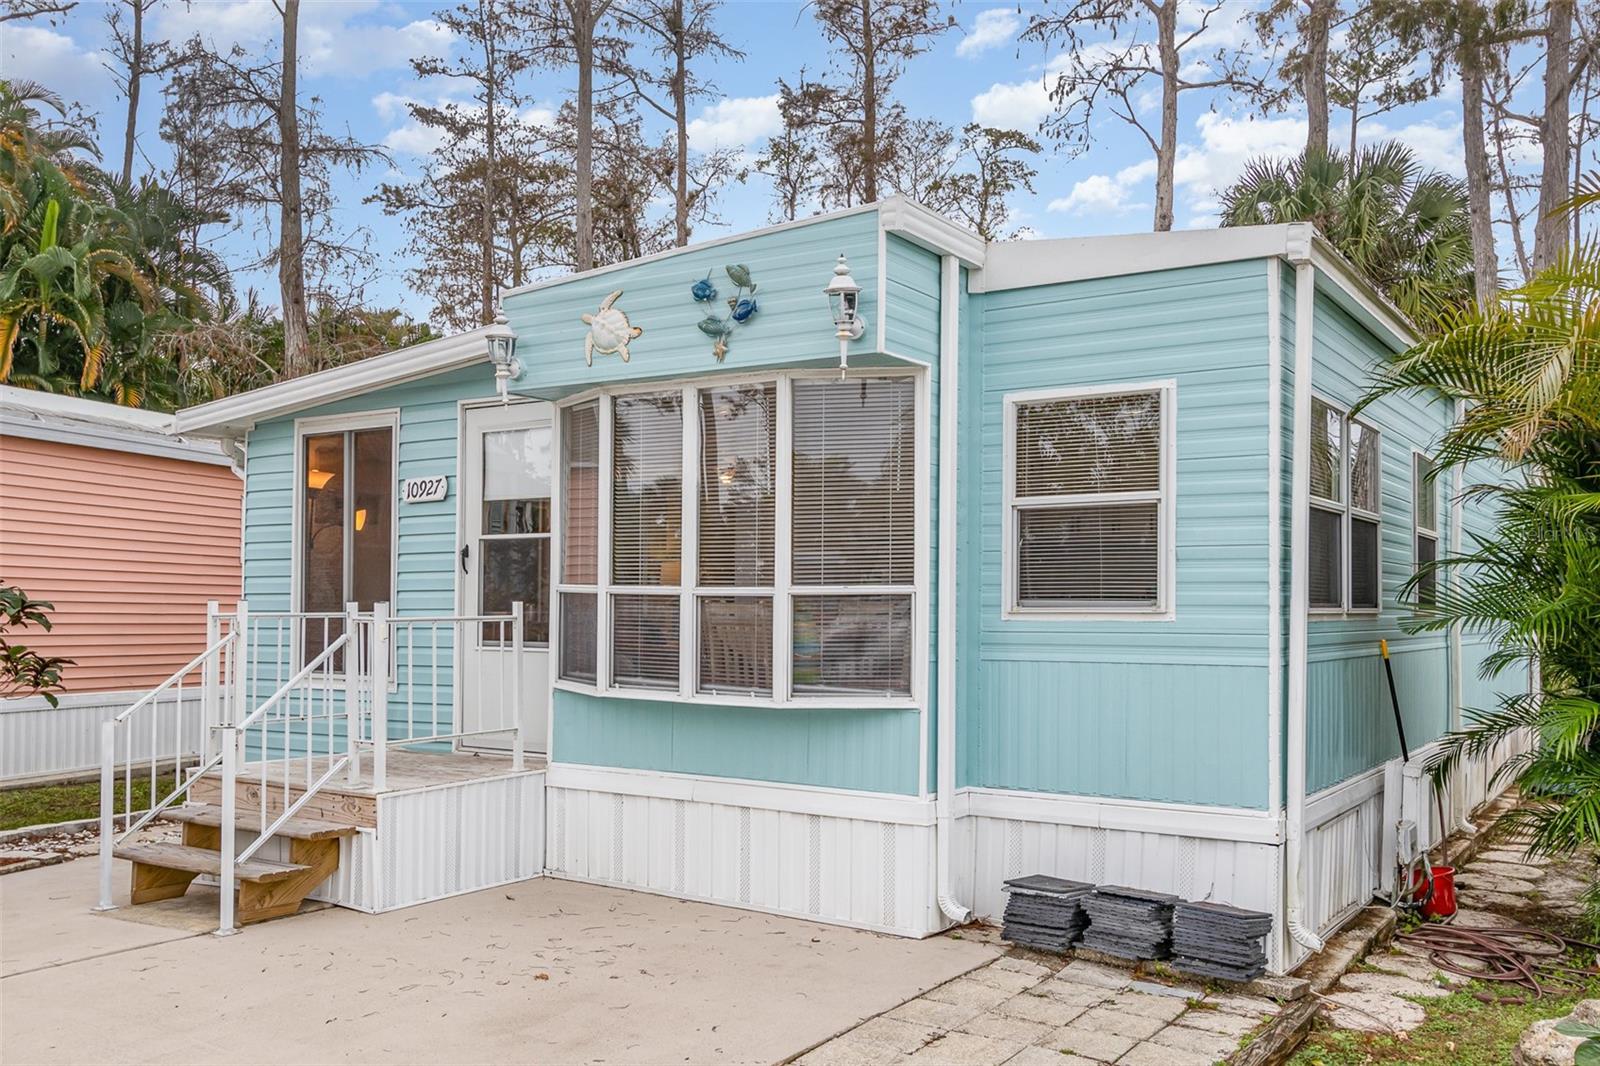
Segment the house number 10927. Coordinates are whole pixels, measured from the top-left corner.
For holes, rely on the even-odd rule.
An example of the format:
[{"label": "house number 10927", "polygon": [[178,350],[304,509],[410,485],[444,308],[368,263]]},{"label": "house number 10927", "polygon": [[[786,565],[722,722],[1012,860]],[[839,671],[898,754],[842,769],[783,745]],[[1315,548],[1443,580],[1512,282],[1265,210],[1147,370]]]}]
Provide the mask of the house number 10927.
[{"label": "house number 10927", "polygon": [[448,480],[446,476],[434,476],[405,479],[403,486],[403,499],[405,503],[419,503],[440,501],[446,498],[448,489]]}]

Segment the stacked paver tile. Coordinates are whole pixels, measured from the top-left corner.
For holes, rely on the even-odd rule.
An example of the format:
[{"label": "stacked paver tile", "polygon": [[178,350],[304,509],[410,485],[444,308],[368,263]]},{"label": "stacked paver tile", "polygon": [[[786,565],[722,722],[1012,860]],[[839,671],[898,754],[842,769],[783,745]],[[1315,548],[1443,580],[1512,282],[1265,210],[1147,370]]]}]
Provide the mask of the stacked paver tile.
[{"label": "stacked paver tile", "polygon": [[1250,981],[1265,971],[1266,958],[1264,941],[1272,927],[1271,915],[1208,902],[1180,902],[1174,907],[1172,948],[1175,968],[1191,975],[1237,981]]},{"label": "stacked paver tile", "polygon": [[1099,887],[1084,901],[1083,906],[1089,918],[1089,925],[1083,936],[1083,945],[1117,957],[1132,960],[1168,958],[1171,946],[1173,906],[1180,901],[1176,896],[1117,886]]},{"label": "stacked paver tile", "polygon": [[1005,881],[1008,897],[1001,937],[1013,943],[1048,951],[1066,951],[1078,942],[1088,922],[1082,904],[1094,891],[1093,885],[1040,874]]}]

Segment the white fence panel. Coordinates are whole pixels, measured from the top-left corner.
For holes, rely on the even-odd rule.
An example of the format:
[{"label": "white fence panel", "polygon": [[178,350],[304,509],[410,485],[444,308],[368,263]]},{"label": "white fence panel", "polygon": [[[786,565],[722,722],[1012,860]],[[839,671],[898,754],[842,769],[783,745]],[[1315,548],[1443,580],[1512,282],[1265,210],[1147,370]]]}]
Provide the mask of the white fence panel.
[{"label": "white fence panel", "polygon": [[[141,691],[63,696],[59,708],[51,708],[42,698],[32,697],[0,703],[0,785],[17,785],[90,775],[99,771],[101,760],[101,724],[131,706],[145,693]],[[159,757],[170,757],[180,749],[185,756],[196,756],[201,735],[201,696],[197,687],[192,695],[185,692],[181,720],[165,712],[160,718],[153,748]],[[153,741],[147,729],[132,736],[134,761],[149,759]],[[174,723],[181,721],[180,737],[173,736]],[[163,697],[164,707],[172,702]]]}]

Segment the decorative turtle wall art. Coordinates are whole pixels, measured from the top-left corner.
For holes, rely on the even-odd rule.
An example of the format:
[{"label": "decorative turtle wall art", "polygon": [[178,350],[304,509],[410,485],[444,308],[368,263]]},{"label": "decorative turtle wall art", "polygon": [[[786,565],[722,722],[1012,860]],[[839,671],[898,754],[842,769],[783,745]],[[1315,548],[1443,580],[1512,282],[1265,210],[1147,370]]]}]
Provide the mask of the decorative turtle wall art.
[{"label": "decorative turtle wall art", "polygon": [[624,362],[630,361],[629,342],[642,335],[642,329],[631,325],[627,315],[623,310],[614,306],[615,302],[622,294],[623,290],[616,290],[608,295],[601,303],[596,312],[582,314],[582,321],[591,327],[585,341],[586,364],[592,366],[593,354],[597,351],[603,354],[618,354]]},{"label": "decorative turtle wall art", "polygon": [[[714,338],[713,354],[719,363],[724,360],[728,347],[728,341],[737,325],[747,323],[759,310],[755,295],[756,287],[748,267],[742,264],[729,264],[724,269],[728,277],[736,286],[736,293],[726,301],[729,310],[727,315],[709,315],[698,322],[698,328],[708,336]],[[698,303],[711,303],[719,294],[708,273],[706,277],[694,283],[690,293]]]}]

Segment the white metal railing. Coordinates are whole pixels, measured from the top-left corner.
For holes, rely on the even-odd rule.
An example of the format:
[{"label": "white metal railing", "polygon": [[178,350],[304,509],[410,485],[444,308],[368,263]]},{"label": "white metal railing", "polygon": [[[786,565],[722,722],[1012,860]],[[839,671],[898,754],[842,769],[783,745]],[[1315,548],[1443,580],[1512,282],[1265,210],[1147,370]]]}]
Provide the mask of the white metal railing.
[{"label": "white metal railing", "polygon": [[[196,779],[215,770],[221,779],[219,936],[233,933],[236,874],[277,831],[342,774],[350,786],[361,784],[363,752],[370,753],[373,790],[385,789],[389,748],[459,742],[484,735],[509,734],[513,769],[524,769],[521,709],[524,621],[520,602],[507,614],[393,616],[385,602],[364,613],[351,603],[344,612],[253,611],[243,599],[230,614],[208,603],[206,650],[106,725],[102,734],[100,910],[112,908],[111,881],[114,847],[185,796]],[[169,699],[181,708],[186,688],[196,678],[202,694],[201,735],[189,748],[200,755],[185,757],[182,737],[169,746],[155,744]],[[150,729],[151,804],[145,812],[132,811],[133,749],[128,739],[138,729]],[[473,672],[473,721],[467,722],[462,688],[466,653],[481,647],[499,650],[494,668]],[[175,786],[157,802],[158,752],[172,752]],[[120,771],[125,782],[121,832],[117,832],[114,784]],[[241,812],[240,783],[259,786],[248,811]],[[255,834],[241,851],[237,831]]]},{"label": "white metal railing", "polygon": [[[98,910],[112,909],[113,850],[184,795],[195,780],[219,764],[223,753],[213,734],[216,727],[232,718],[234,689],[231,680],[240,669],[238,632],[231,627],[223,633],[225,618],[215,600],[207,604],[206,649],[125,710],[101,724],[99,878]],[[202,696],[196,736],[186,736],[185,694],[198,688]],[[135,811],[134,792],[136,765],[140,784],[149,779],[148,804],[143,811]],[[161,769],[170,764],[174,787],[161,795]],[[116,784],[122,782],[121,830],[117,828]],[[136,751],[136,737],[147,740]]]}]

